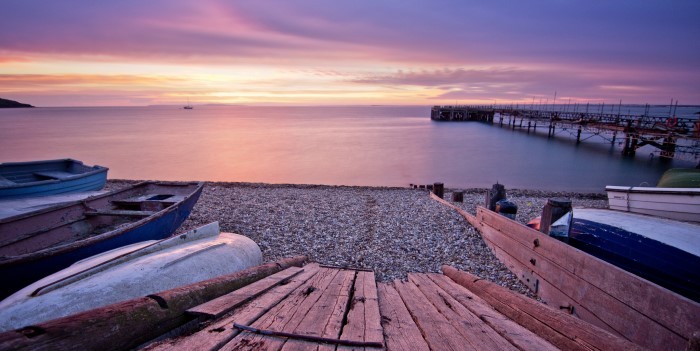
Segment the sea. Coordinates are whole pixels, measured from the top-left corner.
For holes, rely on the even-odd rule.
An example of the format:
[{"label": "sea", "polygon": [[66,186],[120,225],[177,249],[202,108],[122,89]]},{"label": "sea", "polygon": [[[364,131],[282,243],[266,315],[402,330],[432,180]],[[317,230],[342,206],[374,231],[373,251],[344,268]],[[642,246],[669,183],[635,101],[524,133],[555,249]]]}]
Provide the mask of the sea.
[{"label": "sea", "polygon": [[[0,109],[0,162],[71,158],[108,167],[110,179],[188,180],[269,183],[407,187],[411,184],[444,183],[446,188],[484,188],[498,182],[509,188],[603,193],[606,185],[654,186],[663,172],[671,167],[696,167],[699,155],[671,161],[661,159],[648,147],[640,149],[634,158],[621,157],[621,137],[615,144],[594,135],[583,136],[584,142],[577,144],[572,132],[562,131],[553,138],[548,138],[546,127],[533,132],[477,122],[435,122],[430,119],[430,106],[239,106],[199,105],[189,111],[176,106],[119,107],[53,107],[22,109]],[[688,117],[699,116],[700,106],[658,107],[602,106],[587,106],[592,113],[597,108],[626,113],[674,114]]]}]

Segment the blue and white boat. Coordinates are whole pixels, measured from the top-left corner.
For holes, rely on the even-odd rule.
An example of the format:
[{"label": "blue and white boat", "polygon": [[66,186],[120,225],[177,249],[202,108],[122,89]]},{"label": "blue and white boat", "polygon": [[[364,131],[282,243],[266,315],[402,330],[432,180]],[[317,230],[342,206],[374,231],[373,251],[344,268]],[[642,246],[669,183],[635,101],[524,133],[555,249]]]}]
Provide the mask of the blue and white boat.
[{"label": "blue and white boat", "polygon": [[[700,303],[700,224],[627,212],[603,209],[573,208],[573,219],[570,212],[552,225],[552,231],[568,234],[568,243],[572,246],[647,280]],[[570,225],[570,230],[566,229],[568,221]]]},{"label": "blue and white boat", "polygon": [[108,168],[100,166],[88,166],[79,161],[71,159],[52,160],[25,162],[14,162],[0,163],[0,199],[8,199],[51,195],[99,190],[104,187],[107,177]]},{"label": "blue and white boat", "polygon": [[130,187],[109,193],[16,216],[0,219],[0,276],[4,279],[0,289],[0,299],[35,281],[69,266],[79,260],[120,247],[145,240],[158,240],[171,236],[191,212],[202,191],[203,183],[143,182]]}]

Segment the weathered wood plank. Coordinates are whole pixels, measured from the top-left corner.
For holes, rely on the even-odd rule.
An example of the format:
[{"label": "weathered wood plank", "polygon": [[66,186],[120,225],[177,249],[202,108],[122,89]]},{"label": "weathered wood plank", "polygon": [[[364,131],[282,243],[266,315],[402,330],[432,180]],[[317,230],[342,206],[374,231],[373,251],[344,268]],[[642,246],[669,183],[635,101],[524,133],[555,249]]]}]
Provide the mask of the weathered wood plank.
[{"label": "weathered wood plank", "polygon": [[254,267],[235,273],[182,287],[176,288],[146,297],[134,299],[46,322],[20,331],[10,331],[0,334],[0,349],[29,350],[77,350],[94,349],[107,350],[130,349],[170,331],[174,328],[189,322],[193,317],[185,314],[187,309],[258,280],[294,264],[300,265],[307,258],[299,257],[292,259],[287,259]]},{"label": "weathered wood plank", "polygon": [[[355,282],[353,298],[347,313],[347,322],[340,337],[343,339],[383,343],[383,336],[380,319],[376,286],[375,277],[373,272],[362,271],[357,273],[357,277]],[[364,348],[339,347],[338,349],[347,350],[364,350]]]},{"label": "weathered wood plank", "polygon": [[469,343],[474,348],[480,350],[508,350],[517,351],[516,347],[481,320],[468,309],[460,304],[457,300],[440,288],[431,280],[423,274],[410,273],[408,276],[409,281],[413,282],[423,293],[427,297],[427,302],[432,304],[458,331],[462,336],[465,343]]},{"label": "weathered wood plank", "polygon": [[205,316],[209,318],[218,318],[229,311],[256,297],[270,289],[282,283],[287,281],[305,269],[298,267],[291,267],[269,276],[237,290],[187,310],[188,313]]},{"label": "weathered wood plank", "polygon": [[[568,246],[563,246],[559,256],[567,256],[569,261],[580,258],[587,263],[581,263],[581,268],[573,273],[565,269],[555,261],[524,245],[515,238],[520,235],[511,235],[486,225],[481,228],[483,237],[498,246],[518,261],[522,266],[531,268],[540,278],[541,290],[537,293],[546,301],[555,306],[575,306],[574,313],[599,326],[618,333],[628,339],[650,348],[659,348],[669,344],[679,348],[687,343],[687,339],[669,330],[652,316],[648,316],[620,301],[618,294],[612,295],[610,290],[605,290],[580,277],[580,272],[586,270],[586,264],[597,264],[602,276],[608,271],[619,271],[623,277],[630,274]],[[554,239],[539,234],[540,248],[546,241]],[[590,315],[585,315],[583,307],[597,317],[593,320]],[[556,289],[567,297],[556,296]],[[658,301],[660,305],[668,301]],[[608,284],[613,291],[613,284]],[[635,291],[628,294],[636,295]],[[531,264],[533,258],[535,263]]]},{"label": "weathered wood plank", "polygon": [[463,286],[489,303],[494,309],[562,349],[569,350],[641,350],[645,348],[610,333],[589,323],[502,287],[494,283],[479,278],[466,272],[461,271],[449,266],[443,266],[442,269],[445,275],[458,284]]},{"label": "weathered wood plank", "polygon": [[[323,293],[321,297],[311,308],[298,325],[292,332],[298,334],[337,339],[339,338],[341,332],[343,320],[347,312],[351,293],[355,281],[356,271],[340,270],[335,279]],[[288,340],[282,348],[282,351],[328,349],[335,350],[335,345],[331,346],[299,340]],[[355,341],[364,341],[361,339],[351,339]]]},{"label": "weathered wood plank", "polygon": [[[656,285],[594,257],[549,237],[542,235],[533,229],[513,221],[501,218],[496,213],[481,208],[477,209],[477,217],[481,223],[487,222],[502,233],[506,234],[580,278],[610,295],[660,325],[659,331],[667,330],[667,334],[679,334],[683,336],[683,340],[672,341],[674,336],[656,338],[658,346],[676,345],[682,347],[681,343],[685,343],[693,331],[700,330],[700,304]],[[648,334],[657,332],[647,332],[641,331],[640,337],[654,337]],[[630,325],[629,320],[624,320],[622,325],[614,328],[623,328]],[[539,246],[534,248],[533,241],[539,238]]]},{"label": "weathered wood plank", "polygon": [[[551,306],[562,307],[568,307],[576,316],[607,330],[616,335],[622,337],[621,333],[613,328],[594,312],[581,304],[579,300],[567,294],[572,279],[561,278],[558,273],[551,273],[550,271],[557,268],[551,266],[548,261],[535,253],[531,253],[524,249],[517,243],[511,241],[500,232],[488,226],[483,226],[481,230],[482,236],[487,244],[493,251],[496,257],[502,262],[518,277],[522,280],[526,277],[531,280],[536,279],[538,287],[536,294]],[[547,280],[555,277],[555,281]]]},{"label": "weathered wood plank", "polygon": [[[256,328],[289,332],[293,332],[306,315],[311,308],[321,297],[324,292],[338,274],[339,270],[331,269],[321,268],[317,274],[309,281],[296,290],[292,295],[280,303],[250,325]],[[281,349],[287,339],[250,334],[245,332],[239,334],[221,348],[224,351],[229,351],[252,345],[260,349],[269,350],[277,350]]]},{"label": "weathered wood plank", "polygon": [[485,301],[465,288],[457,284],[447,277],[440,274],[427,274],[426,276],[441,288],[491,327],[502,336],[508,340],[519,349],[525,351],[553,351],[559,349],[533,332],[514,322],[495,310]]},{"label": "weathered wood plank", "polygon": [[390,284],[381,282],[378,286],[378,298],[381,317],[381,322],[385,336],[385,344],[387,351],[401,351],[406,350],[425,351],[431,350],[423,337],[420,330],[413,320],[408,310],[396,289]]},{"label": "weathered wood plank", "polygon": [[203,328],[199,331],[191,335],[165,341],[154,347],[149,347],[147,351],[163,351],[175,349],[198,351],[216,351],[240,333],[239,329],[233,328],[234,323],[250,325],[296,291],[318,273],[319,265],[314,263],[304,266],[304,271],[297,275],[293,276],[287,284],[277,286],[258,297],[231,312],[226,316]]},{"label": "weathered wood plank", "polygon": [[148,211],[126,210],[97,210],[93,211],[86,211],[85,214],[87,216],[132,216],[147,217],[154,214],[154,211]]},{"label": "weathered wood plank", "polygon": [[432,350],[479,350],[464,340],[460,333],[433,305],[429,303],[424,295],[414,283],[395,281],[394,284],[401,297],[429,346]]}]

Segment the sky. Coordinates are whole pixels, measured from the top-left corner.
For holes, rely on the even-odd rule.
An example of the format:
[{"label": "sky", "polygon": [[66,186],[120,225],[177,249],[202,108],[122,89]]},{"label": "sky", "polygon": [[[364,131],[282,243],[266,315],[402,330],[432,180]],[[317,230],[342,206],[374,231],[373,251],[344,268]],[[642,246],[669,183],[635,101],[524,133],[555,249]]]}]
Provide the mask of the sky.
[{"label": "sky", "polygon": [[394,104],[408,105],[471,104],[553,102],[556,92],[557,103],[637,103],[668,104],[673,99],[682,104],[700,104],[700,0],[536,0],[530,1],[418,0],[194,0],[0,0],[0,97],[40,106],[135,106],[169,104],[331,105]]}]

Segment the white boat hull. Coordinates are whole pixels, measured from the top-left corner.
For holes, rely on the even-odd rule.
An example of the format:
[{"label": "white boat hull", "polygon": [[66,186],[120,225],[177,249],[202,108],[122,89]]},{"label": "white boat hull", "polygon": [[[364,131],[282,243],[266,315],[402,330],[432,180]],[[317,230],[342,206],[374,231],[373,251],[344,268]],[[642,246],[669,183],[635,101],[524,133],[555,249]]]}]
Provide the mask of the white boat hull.
[{"label": "white boat hull", "polygon": [[67,268],[28,286],[0,302],[0,331],[10,330],[65,316],[122,301],[151,294],[246,269],[262,263],[262,253],[255,242],[241,234],[219,233],[218,223],[212,223],[181,235],[160,241],[141,242],[107,252],[82,260]]},{"label": "white boat hull", "polygon": [[700,222],[700,189],[696,188],[667,188],[639,187],[607,186],[606,189],[608,195],[609,205],[609,209],[650,215],[684,221]]}]

